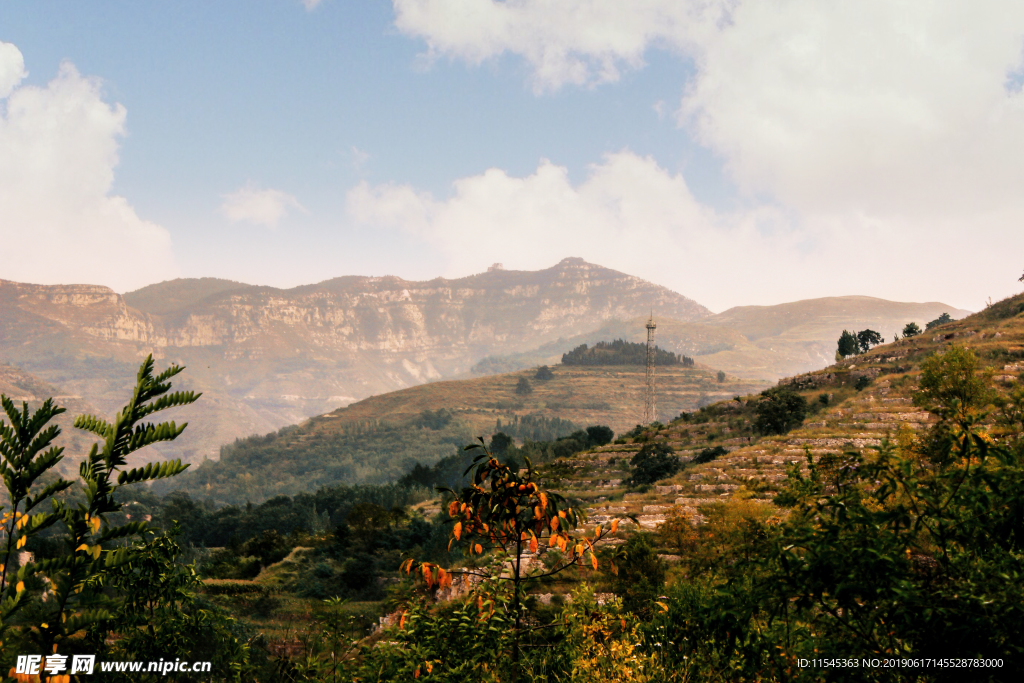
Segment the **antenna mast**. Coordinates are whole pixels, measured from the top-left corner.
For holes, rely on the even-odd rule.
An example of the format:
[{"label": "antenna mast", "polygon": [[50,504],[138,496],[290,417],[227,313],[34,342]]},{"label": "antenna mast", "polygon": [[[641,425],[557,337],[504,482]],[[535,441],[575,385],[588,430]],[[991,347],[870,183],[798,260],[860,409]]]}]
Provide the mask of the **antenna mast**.
[{"label": "antenna mast", "polygon": [[655,355],[654,336],[656,325],[653,319],[653,310],[651,316],[646,325],[647,333],[646,368],[646,383],[643,423],[645,426],[656,420],[657,416],[655,398]]}]

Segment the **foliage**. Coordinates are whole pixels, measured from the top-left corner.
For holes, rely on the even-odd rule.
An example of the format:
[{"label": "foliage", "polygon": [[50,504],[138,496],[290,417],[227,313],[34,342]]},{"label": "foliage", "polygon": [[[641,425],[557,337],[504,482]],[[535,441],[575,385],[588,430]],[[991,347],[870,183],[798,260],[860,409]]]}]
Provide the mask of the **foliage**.
[{"label": "foliage", "polygon": [[586,583],[582,583],[572,591],[572,600],[563,610],[564,649],[567,655],[570,680],[574,683],[642,683],[655,680],[657,673],[654,659],[644,651],[642,639],[638,632],[634,617],[620,601],[598,605],[592,590]]},{"label": "foliage", "polygon": [[436,411],[428,409],[422,411],[417,422],[418,426],[435,431],[440,430],[448,426],[452,421],[454,416],[450,411],[444,408],[441,408]]},{"label": "foliage", "polygon": [[586,432],[593,445],[598,446],[602,446],[611,442],[614,438],[614,432],[610,427],[601,425],[595,425],[587,427]]},{"label": "foliage", "polygon": [[[148,530],[145,522],[112,523],[113,516],[122,509],[115,495],[122,486],[177,475],[187,467],[176,460],[125,470],[128,456],[150,444],[174,440],[186,428],[171,422],[155,424],[144,421],[161,410],[194,402],[199,396],[191,392],[170,392],[170,380],[184,368],[173,366],[154,377],[152,356],[145,358],[138,371],[133,397],[111,422],[89,415],[78,416],[73,424],[103,439],[102,446],[94,444],[80,467],[82,500],[74,503],[55,495],[70,488],[72,484],[60,478],[32,496],[28,485],[62,460],[61,449],[50,446],[60,429],[45,424],[59,412],[49,400],[30,418],[27,403],[20,412],[6,396],[1,398],[10,426],[0,422],[0,451],[3,455],[3,474],[11,508],[4,521],[5,548],[2,578],[6,583],[0,608],[0,640],[17,611],[28,602],[26,580],[35,577],[39,593],[49,597],[20,629],[20,637],[33,643],[37,652],[54,652],[53,648],[71,647],[71,640],[86,629],[99,629],[109,622],[125,599],[114,597],[102,590],[111,573],[138,558],[140,551],[116,547],[113,542],[138,536]],[[59,521],[67,531],[63,536],[64,552],[58,556],[23,564],[12,581],[7,576],[14,550],[25,546],[30,536]],[[45,499],[50,499],[53,513],[25,514]]]},{"label": "foliage", "polygon": [[926,324],[926,330],[929,330],[933,328],[953,321],[953,319],[948,312],[944,312],[939,316],[935,319],[931,321]]},{"label": "foliage", "polygon": [[542,415],[527,414],[529,415],[513,415],[504,421],[498,417],[495,426],[495,432],[503,432],[512,437],[522,441],[548,442],[580,430],[580,426],[573,422],[556,417],[549,417]]},{"label": "foliage", "polygon": [[992,396],[988,387],[992,372],[980,372],[978,356],[972,351],[960,345],[952,345],[943,353],[932,354],[921,363],[920,390],[914,397],[915,404],[938,414],[943,418],[964,418],[970,413],[983,407]]},{"label": "foliage", "polygon": [[[592,535],[573,536],[573,531],[586,520],[582,511],[569,505],[561,495],[541,489],[533,480],[534,471],[528,458],[525,473],[520,473],[495,459],[482,441],[479,445],[468,446],[467,450],[479,452],[473,460],[471,484],[460,491],[446,491],[451,497],[446,513],[452,521],[450,546],[457,545],[470,558],[493,558],[492,568],[456,570],[460,576],[481,578],[485,586],[504,585],[509,595],[500,601],[511,622],[511,665],[514,676],[519,676],[522,638],[524,631],[526,585],[562,572],[571,567],[599,566],[594,544],[617,529],[617,519],[608,528],[596,527]],[[421,576],[427,588],[452,586],[452,572],[430,562],[417,562],[410,558],[403,563],[404,570]],[[539,557],[550,553],[542,568],[528,568],[523,555],[527,551]]]},{"label": "foliage", "polygon": [[[87,639],[92,650],[105,660],[126,661],[152,661],[177,658],[212,662],[211,669],[226,679],[239,680],[248,657],[248,646],[239,639],[235,622],[212,606],[197,598],[196,591],[202,586],[193,566],[179,564],[180,548],[174,540],[173,533],[169,535],[147,534],[148,538],[132,546],[133,559],[110,572],[107,585],[126,597],[111,620],[122,636],[108,643],[105,628],[93,629]],[[163,675],[114,675],[105,681],[168,680]]]},{"label": "foliage", "polygon": [[880,344],[884,342],[884,340],[879,333],[870,329],[866,329],[857,333],[857,339],[859,350],[862,354],[868,352],[872,346]]},{"label": "foliage", "polygon": [[908,322],[902,331],[903,338],[911,338],[920,334],[922,331],[916,322]]},{"label": "foliage", "polygon": [[844,329],[838,341],[837,348],[837,355],[842,358],[858,354],[860,346],[856,335]]},{"label": "foliage", "polygon": [[729,451],[727,449],[721,446],[716,446],[703,449],[693,458],[692,463],[695,464],[702,464],[710,462],[722,455],[726,455]]},{"label": "foliage", "polygon": [[524,396],[531,394],[533,389],[529,381],[526,377],[520,377],[515,388],[515,392],[517,395]]},{"label": "foliage", "polygon": [[544,381],[549,380],[554,378],[554,375],[550,368],[546,365],[541,365],[537,370],[534,376],[536,380]]},{"label": "foliage", "polygon": [[724,383],[726,378],[726,374],[724,371],[720,370],[717,373],[716,377],[718,383]]},{"label": "foliage", "polygon": [[634,469],[633,473],[629,479],[630,485],[648,485],[673,476],[682,466],[681,460],[670,446],[662,442],[648,442],[633,456],[630,462]]},{"label": "foliage", "polygon": [[658,555],[651,540],[647,535],[639,533],[634,535],[618,550],[611,565],[612,573],[612,588],[614,593],[621,598],[625,609],[643,618],[650,618],[655,608],[654,602],[663,589],[666,576],[666,564]]},{"label": "foliage", "polygon": [[775,387],[763,391],[755,406],[756,417],[754,423],[754,429],[763,434],[783,434],[802,423],[807,411],[807,403],[804,397],[788,387]]},{"label": "foliage", "polygon": [[[619,339],[612,342],[598,342],[593,347],[583,344],[562,355],[562,365],[594,366],[601,365],[646,365],[647,359],[647,344],[629,342]],[[659,366],[676,365],[692,366],[694,362],[691,358],[663,350],[655,345],[654,350],[654,363]]]}]

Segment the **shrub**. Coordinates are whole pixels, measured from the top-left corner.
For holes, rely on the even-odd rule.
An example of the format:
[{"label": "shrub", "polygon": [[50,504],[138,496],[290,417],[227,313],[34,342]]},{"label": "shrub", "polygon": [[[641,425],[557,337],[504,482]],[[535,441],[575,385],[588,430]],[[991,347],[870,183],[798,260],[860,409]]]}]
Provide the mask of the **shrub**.
[{"label": "shrub", "polygon": [[646,443],[630,461],[634,468],[633,474],[628,481],[632,485],[650,485],[657,481],[673,476],[681,467],[681,461],[672,448],[664,443]]},{"label": "shrub", "polygon": [[807,403],[803,397],[788,387],[776,387],[764,391],[755,407],[756,417],[753,427],[762,434],[783,434],[802,423],[807,411]]}]

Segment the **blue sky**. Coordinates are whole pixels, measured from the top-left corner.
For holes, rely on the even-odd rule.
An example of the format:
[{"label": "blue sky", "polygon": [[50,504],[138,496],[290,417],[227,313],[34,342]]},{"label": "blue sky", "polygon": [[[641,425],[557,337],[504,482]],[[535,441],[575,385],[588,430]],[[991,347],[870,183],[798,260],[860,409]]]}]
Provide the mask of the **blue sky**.
[{"label": "blue sky", "polygon": [[942,9],[925,2],[819,3],[791,0],[772,5],[661,0],[508,0],[291,1],[136,3],[8,2],[0,5],[0,212],[1,278],[34,282],[93,282],[124,291],[171,277],[213,276],[287,287],[350,274],[393,274],[412,279],[467,276],[496,261],[521,270],[547,267],[567,256],[580,256],[673,288],[715,309],[837,294],[865,294],[900,300],[939,300],[971,310],[1016,291],[1023,264],[1024,99],[1014,81],[1024,62],[1024,10],[1011,1]]}]

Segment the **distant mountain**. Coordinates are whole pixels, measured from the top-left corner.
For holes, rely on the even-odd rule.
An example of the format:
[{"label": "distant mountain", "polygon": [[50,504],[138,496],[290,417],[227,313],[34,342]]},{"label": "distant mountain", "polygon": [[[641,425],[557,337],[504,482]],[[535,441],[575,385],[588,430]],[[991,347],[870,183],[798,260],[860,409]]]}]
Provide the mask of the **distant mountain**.
[{"label": "distant mountain", "polygon": [[414,282],[395,277],[343,277],[286,290],[209,278],[163,282],[121,296],[107,288],[89,285],[31,285],[0,280],[0,359],[88,400],[106,414],[121,406],[133,384],[136,369],[143,356],[152,352],[161,365],[174,361],[188,366],[179,386],[205,393],[197,404],[179,410],[172,419],[192,421],[188,432],[164,452],[194,460],[217,455],[220,445],[254,433],[265,433],[369,396],[463,373],[485,356],[518,353],[566,336],[579,335],[610,320],[635,318],[653,309],[679,320],[692,321],[710,317],[710,311],[686,297],[635,277],[572,258],[540,272],[495,270],[459,279]]},{"label": "distant mountain", "polygon": [[[915,322],[922,328],[945,311],[957,320],[971,313],[939,302],[919,303],[894,302],[865,296],[845,296],[805,300],[771,306],[742,306],[696,321],[680,321],[656,311],[656,343],[664,349],[694,357],[698,362],[745,378],[769,381],[825,367],[833,362],[838,338],[844,329],[855,331],[871,328],[889,340],[909,322]],[[587,333],[550,342],[535,349],[505,356],[489,356],[470,369],[473,374],[486,374],[497,371],[506,372],[546,363],[558,363],[562,354],[581,344],[620,338],[636,342],[646,340],[646,316],[628,320],[612,320]]]}]

